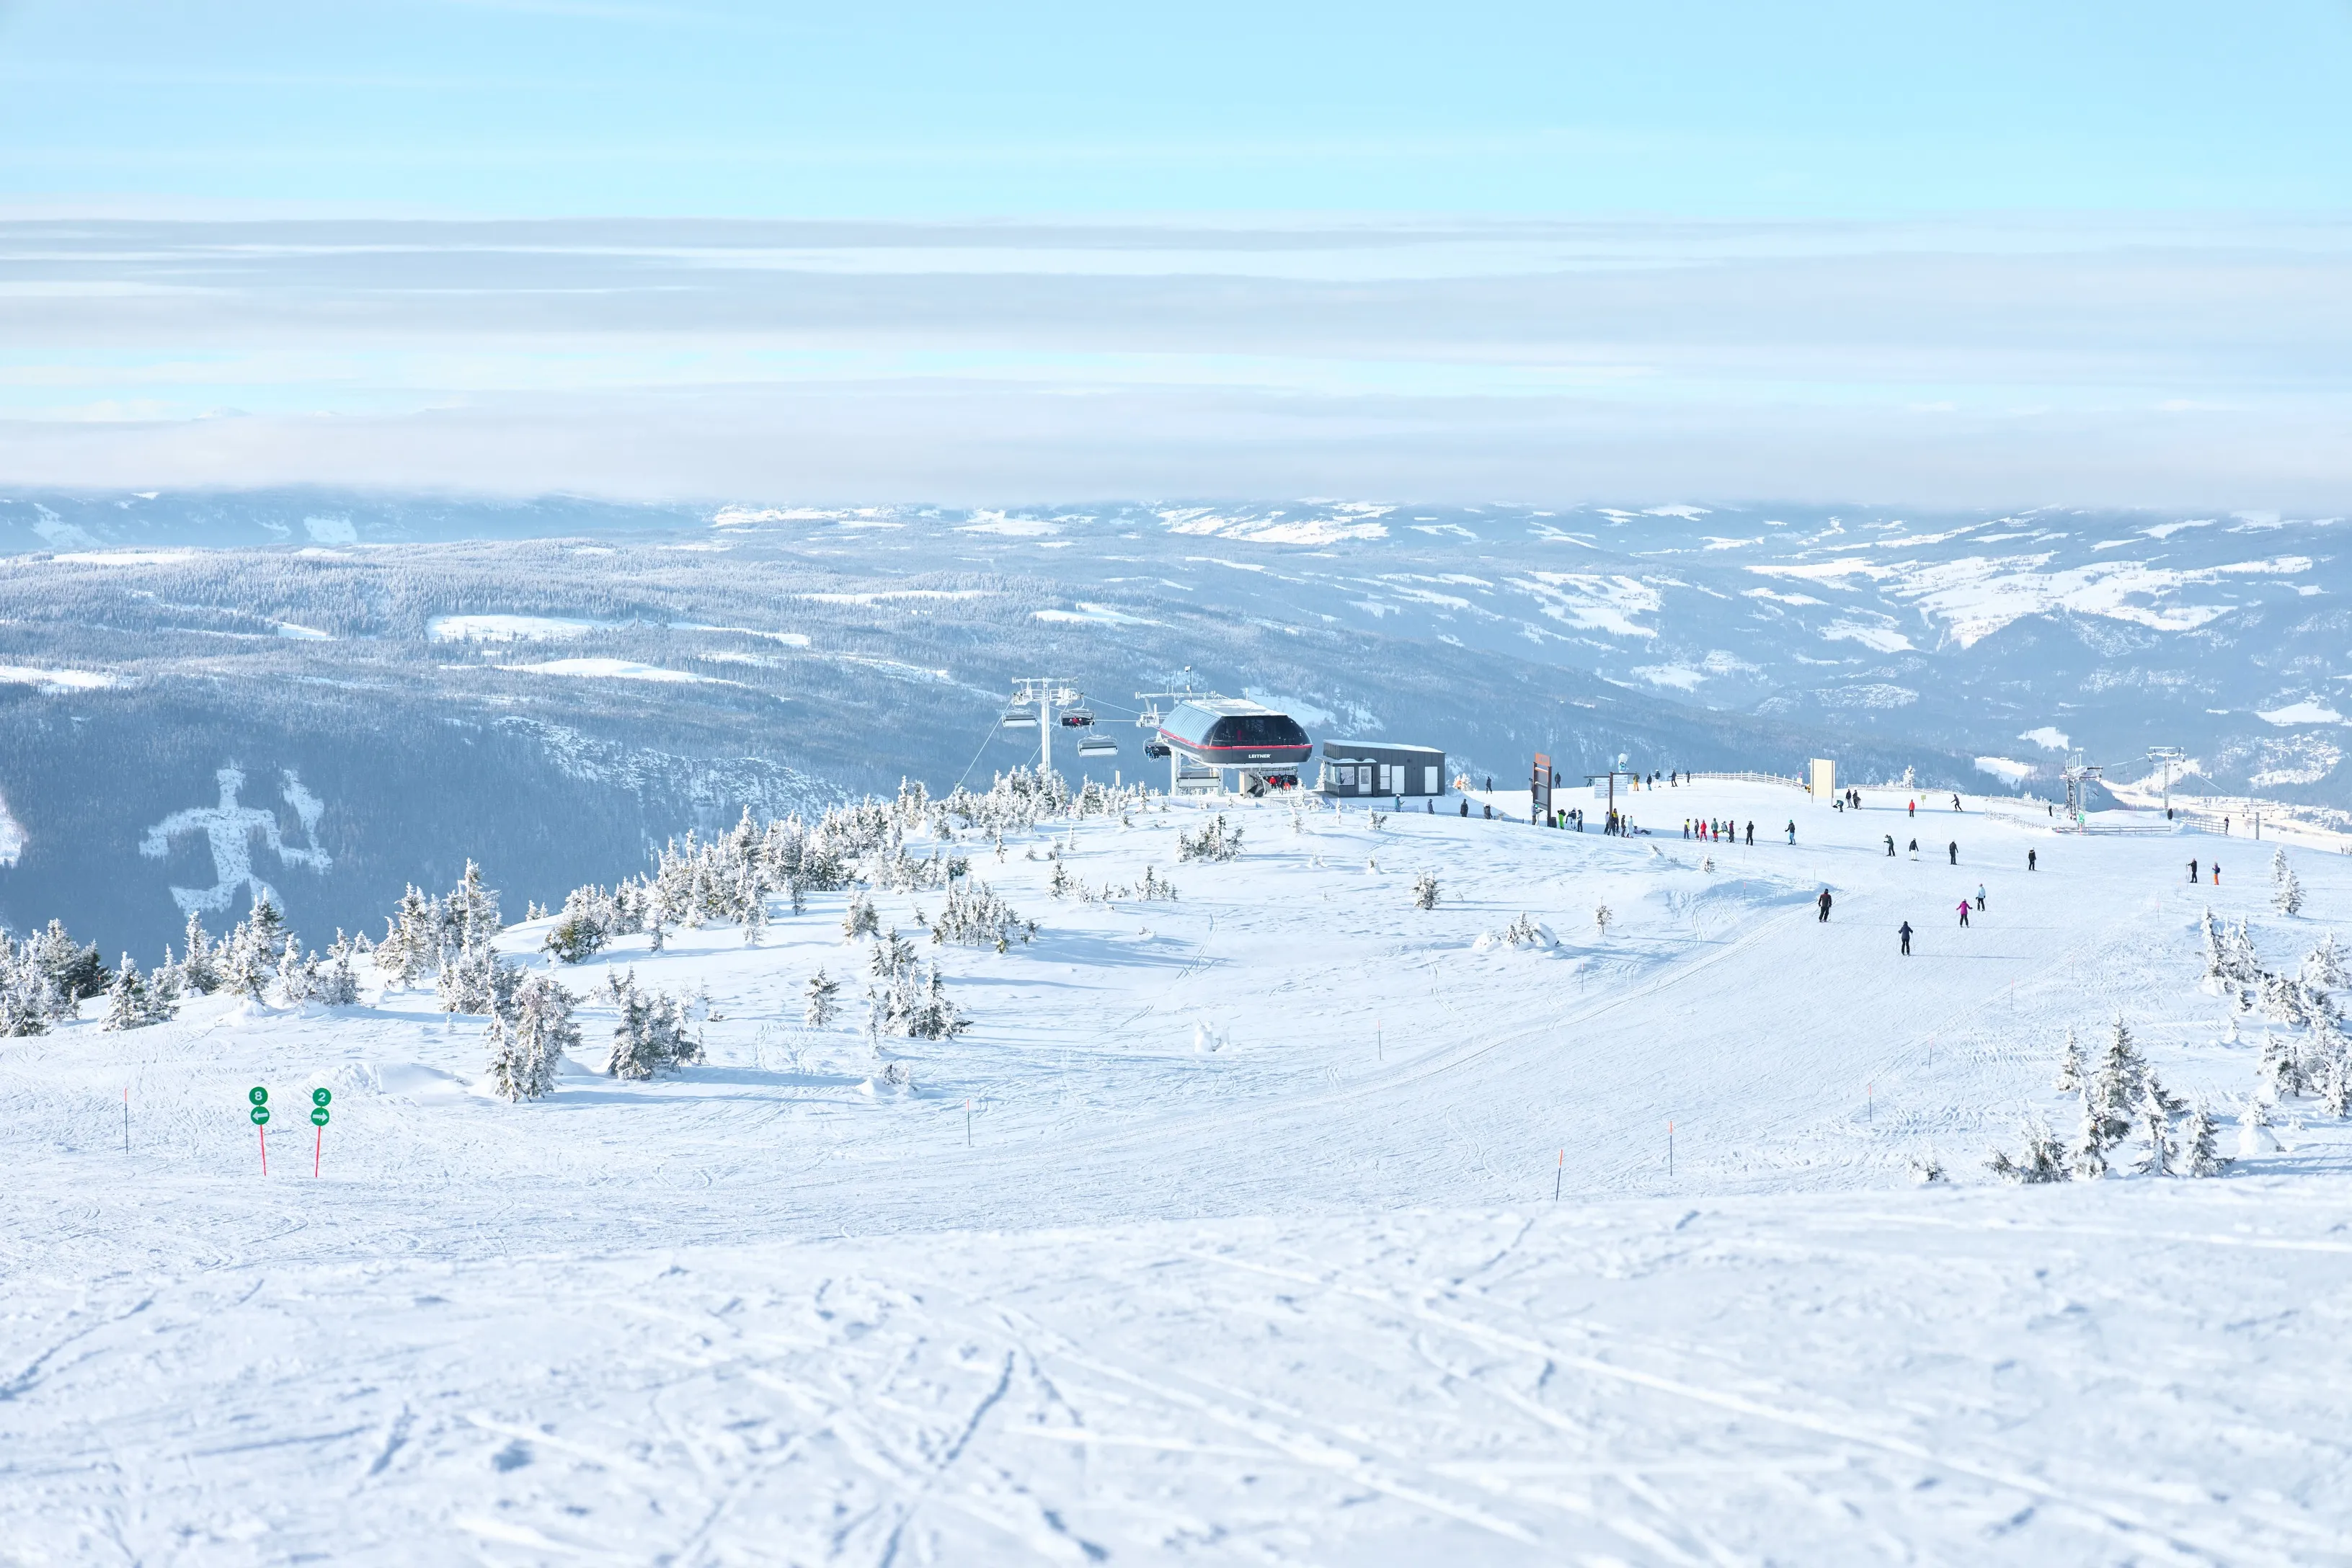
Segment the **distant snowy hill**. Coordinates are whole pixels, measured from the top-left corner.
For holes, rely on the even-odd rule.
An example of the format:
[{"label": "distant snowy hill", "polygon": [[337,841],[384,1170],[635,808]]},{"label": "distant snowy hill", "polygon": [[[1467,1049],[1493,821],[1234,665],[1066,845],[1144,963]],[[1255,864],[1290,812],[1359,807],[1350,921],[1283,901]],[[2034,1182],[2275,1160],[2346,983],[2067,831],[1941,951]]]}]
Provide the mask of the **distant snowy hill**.
[{"label": "distant snowy hill", "polygon": [[[1807,756],[1834,756],[1847,776],[2047,792],[2069,747],[2130,776],[2152,744],[2184,747],[2200,788],[2352,807],[2342,760],[2352,665],[2334,521],[2044,512],[1999,518],[1819,508],[1113,505],[1004,510],[622,505],[555,497],[520,503],[308,492],[185,496],[17,495],[0,504],[0,537],[14,549],[0,597],[0,916],[18,926],[60,914],[103,944],[155,952],[179,925],[183,893],[218,897],[236,857],[192,827],[155,842],[167,818],[223,807],[216,776],[233,767],[248,779],[236,809],[273,812],[282,843],[324,843],[325,861],[285,863],[259,833],[246,858],[312,928],[368,919],[406,880],[445,881],[469,853],[520,895],[548,898],[685,829],[923,779],[939,788],[1023,760],[1029,744],[992,730],[998,695],[1016,675],[1066,675],[1087,691],[1121,751],[1088,766],[1101,779],[1142,770],[1133,694],[1188,680],[1286,706],[1316,733],[1438,744],[1481,779],[1517,779],[1539,749],[1574,774],[1612,764],[1794,771]],[[306,827],[280,776],[323,804]]]}]

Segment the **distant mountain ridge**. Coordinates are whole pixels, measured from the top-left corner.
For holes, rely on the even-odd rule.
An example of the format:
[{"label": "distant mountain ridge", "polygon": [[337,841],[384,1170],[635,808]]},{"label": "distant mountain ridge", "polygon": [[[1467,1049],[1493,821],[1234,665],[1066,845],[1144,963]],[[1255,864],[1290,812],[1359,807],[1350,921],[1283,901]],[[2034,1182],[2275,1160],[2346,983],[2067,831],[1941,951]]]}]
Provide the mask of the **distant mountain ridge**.
[{"label": "distant mountain ridge", "polygon": [[2352,807],[2343,760],[2352,662],[2336,520],[2044,511],[1993,518],[1848,508],[1402,507],[1360,503],[1107,505],[1007,508],[485,500],[285,490],[247,495],[67,496],[17,492],[0,506],[0,765],[15,858],[0,869],[0,917],[17,926],[61,914],[99,941],[158,950],[183,918],[169,890],[215,886],[193,835],[142,856],[142,837],[173,812],[217,810],[219,771],[235,766],[252,780],[236,810],[275,812],[282,843],[312,844],[281,775],[324,804],[315,827],[332,870],[296,866],[275,883],[306,933],[374,922],[406,881],[446,883],[471,855],[519,902],[614,874],[670,833],[923,779],[941,789],[1033,758],[1034,744],[994,728],[999,695],[1016,675],[1066,676],[1087,690],[1120,753],[1066,772],[1143,774],[1134,694],[1191,682],[1286,706],[1314,732],[1433,743],[1482,779],[1518,779],[1538,749],[1573,776],[1609,767],[1796,769],[1810,755],[1837,758],[1843,778],[2054,791],[2054,766],[2073,747],[2128,778],[2151,745],[2177,745],[2213,789]]}]

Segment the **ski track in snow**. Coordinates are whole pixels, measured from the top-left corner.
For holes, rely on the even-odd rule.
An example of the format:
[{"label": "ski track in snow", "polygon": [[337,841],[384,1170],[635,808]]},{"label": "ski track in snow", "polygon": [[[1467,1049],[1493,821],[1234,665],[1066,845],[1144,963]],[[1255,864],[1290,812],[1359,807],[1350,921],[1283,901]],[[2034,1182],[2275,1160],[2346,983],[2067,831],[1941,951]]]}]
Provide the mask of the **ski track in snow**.
[{"label": "ski track in snow", "polygon": [[[2028,1107],[2066,1123],[2049,1077],[2066,1025],[2092,1045],[2119,1008],[2169,1084],[2219,1097],[2251,1088],[2261,1023],[2226,1045],[2226,1004],[2197,990],[2199,912],[2249,916],[2269,962],[2289,964],[2352,899],[2352,860],[2298,851],[2306,915],[2267,909],[2267,846],[2198,834],[2063,838],[2017,814],[1823,810],[1775,786],[1706,784],[1630,797],[1646,841],[1418,816],[1229,810],[1248,838],[1233,865],[1174,864],[1175,812],[1080,825],[1064,856],[1087,884],[1169,873],[1181,901],[1114,906],[1050,899],[1027,835],[972,865],[1044,932],[1013,955],[934,948],[976,1028],[955,1043],[892,1042],[919,1092],[873,1092],[874,1061],[852,1029],[797,1025],[805,975],[861,973],[830,894],[746,949],[731,927],[630,941],[562,977],[593,994],[609,966],[714,1003],[708,1066],[641,1086],[592,1074],[610,1009],[591,995],[579,1064],[551,1101],[511,1107],[479,1094],[480,1021],[444,1022],[416,990],[331,1018],[200,1000],[171,1026],[106,1035],[90,1020],[0,1045],[16,1221],[0,1232],[0,1537],[7,1562],[1321,1563],[2315,1563],[2352,1559],[2352,1239],[2341,1205],[2352,1137],[2304,1102],[2282,1152],[2217,1180],[1988,1186],[1979,1163]],[[264,1180],[242,1090],[258,1082],[292,1113],[317,1082],[336,1091],[320,1178],[300,1169],[300,1116],[282,1116]],[[1523,910],[1561,934],[1556,951],[1471,950]],[[1755,848],[1683,841],[1684,813],[1756,820]],[[1904,1162],[1932,1148],[1959,1185],[1913,1188]],[[1991,908],[1965,934],[1946,924],[1981,879]],[[2186,885],[2189,855],[2227,862],[2224,887]],[[1421,869],[1441,878],[1437,910],[1410,907]],[[921,894],[877,899],[905,930]]]}]

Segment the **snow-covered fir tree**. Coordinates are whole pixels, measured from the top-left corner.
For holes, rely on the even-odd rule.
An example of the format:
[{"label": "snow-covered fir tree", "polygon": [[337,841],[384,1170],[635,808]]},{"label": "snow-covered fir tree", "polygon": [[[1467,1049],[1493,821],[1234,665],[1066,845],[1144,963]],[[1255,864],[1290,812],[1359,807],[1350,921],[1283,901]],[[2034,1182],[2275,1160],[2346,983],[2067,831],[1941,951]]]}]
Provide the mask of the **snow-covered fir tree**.
[{"label": "snow-covered fir tree", "polygon": [[2327,992],[2342,988],[2347,981],[2347,971],[2332,930],[2305,956],[2299,975],[2307,988],[2319,992]]},{"label": "snow-covered fir tree", "polygon": [[2029,1117],[2021,1128],[2024,1144],[2022,1153],[2016,1158],[1998,1149],[1988,1161],[1988,1168],[2005,1180],[2028,1185],[2053,1183],[2067,1179],[2070,1170],[2067,1155],[2046,1123]]},{"label": "snow-covered fir tree", "polygon": [[2085,1086],[2084,1064],[2074,1029],[2070,1026],[2066,1030],[2058,1071],[2053,1086],[2063,1092],[2079,1092]]},{"label": "snow-covered fir tree", "polygon": [[871,901],[862,890],[853,893],[845,914],[843,927],[845,938],[853,941],[861,936],[877,935],[880,929],[878,915]]},{"label": "snow-covered fir tree", "polygon": [[644,1080],[662,1071],[701,1061],[704,1051],[699,1037],[688,1030],[685,1010],[677,998],[664,992],[645,992],[636,986],[633,970],[625,977],[607,976],[617,1016],[605,1071],[619,1079]]},{"label": "snow-covered fir tree", "polygon": [[2299,881],[2283,849],[2274,850],[2272,870],[2273,906],[2283,914],[2291,916],[2298,915],[2303,905],[2305,896]]},{"label": "snow-covered fir tree", "polygon": [[213,943],[201,923],[200,913],[192,909],[188,915],[184,937],[184,949],[179,967],[180,983],[184,991],[207,996],[221,986],[222,978]]},{"label": "snow-covered fir tree", "polygon": [[2076,1132],[2066,1151],[2067,1171],[2076,1180],[2097,1180],[2107,1175],[2109,1165],[2105,1154],[2116,1143],[2111,1120],[2091,1089],[2086,1088],[2079,1097],[2080,1110]]},{"label": "snow-covered fir tree", "polygon": [[2191,1177],[2206,1177],[2217,1175],[2231,1162],[2218,1155],[2218,1130],[2214,1117],[2206,1103],[2200,1099],[2182,1127],[2174,1150],[2174,1169],[2180,1175]]},{"label": "snow-covered fir tree", "polygon": [[1413,904],[1416,908],[1424,911],[1435,908],[1439,900],[1439,884],[1433,873],[1424,871],[1417,874],[1413,886]]},{"label": "snow-covered fir tree", "polygon": [[804,991],[804,1021],[809,1027],[822,1029],[829,1026],[837,1014],[840,982],[830,977],[821,968],[807,980]]},{"label": "snow-covered fir tree", "polygon": [[110,1031],[142,1028],[170,1020],[174,1011],[169,1000],[157,997],[127,952],[121,957],[108,994],[108,1009],[101,1028]]},{"label": "snow-covered fir tree", "polygon": [[2172,1174],[2169,1142],[2171,1119],[2165,1099],[2151,1074],[2147,1090],[2136,1112],[2141,1135],[2147,1141],[2147,1148],[2134,1167],[2139,1174],[2149,1176],[2168,1176]]},{"label": "snow-covered fir tree", "polygon": [[550,975],[536,973],[525,977],[515,988],[509,1015],[492,1014],[489,1025],[490,1071],[495,1090],[509,1101],[539,1098],[553,1092],[566,1052],[580,1043],[580,1032],[572,1017],[575,998]]}]

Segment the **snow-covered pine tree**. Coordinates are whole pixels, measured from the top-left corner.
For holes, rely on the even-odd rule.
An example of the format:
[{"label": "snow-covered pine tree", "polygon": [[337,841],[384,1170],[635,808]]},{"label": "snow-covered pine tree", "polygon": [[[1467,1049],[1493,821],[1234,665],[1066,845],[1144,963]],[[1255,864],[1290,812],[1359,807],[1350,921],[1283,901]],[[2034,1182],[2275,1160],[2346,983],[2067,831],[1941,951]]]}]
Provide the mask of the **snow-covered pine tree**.
[{"label": "snow-covered pine tree", "polygon": [[487,946],[501,930],[498,892],[486,887],[478,867],[469,857],[459,884],[440,904],[442,929],[440,935],[453,949],[463,951]]},{"label": "snow-covered pine tree", "polygon": [[2307,1091],[2308,1080],[2294,1038],[2266,1030],[2256,1068],[2258,1080],[2275,1100],[2298,1097]]},{"label": "snow-covered pine tree", "polygon": [[2184,1176],[2202,1178],[2217,1175],[2231,1162],[2218,1155],[2216,1122],[2205,1101],[2200,1099],[2182,1127],[2174,1149],[2174,1170]]},{"label": "snow-covered pine tree", "polygon": [[1606,904],[1602,903],[1595,907],[1594,914],[1594,921],[1600,936],[1605,938],[1608,928],[1615,918],[1613,913]]},{"label": "snow-covered pine tree", "polygon": [[877,937],[869,959],[869,972],[878,977],[894,977],[911,968],[916,960],[916,951],[911,942],[901,936],[894,925]]},{"label": "snow-covered pine tree", "polygon": [[852,894],[845,915],[843,925],[845,938],[853,941],[861,936],[877,935],[880,929],[878,916],[871,901],[862,889]]},{"label": "snow-covered pine tree", "polygon": [[2068,1170],[2074,1180],[2096,1180],[2107,1175],[2109,1167],[2105,1152],[2117,1141],[2112,1132],[2112,1120],[2094,1092],[2088,1089],[2080,1095],[2081,1113],[2074,1139],[2066,1151]]},{"label": "snow-covered pine tree", "polygon": [[2140,1132],[2147,1143],[2147,1149],[2134,1167],[2138,1174],[2151,1176],[2168,1176],[2172,1174],[2169,1145],[2171,1117],[2165,1099],[2152,1074],[2148,1078],[2147,1089],[2137,1109],[2137,1118]]},{"label": "snow-covered pine tree", "polygon": [[184,955],[180,963],[181,986],[185,990],[206,996],[218,988],[222,982],[212,940],[202,925],[199,913],[192,909],[188,915],[184,939]]},{"label": "snow-covered pine tree", "polygon": [[2273,865],[2273,906],[2283,914],[2290,916],[2298,915],[2305,896],[2298,880],[2282,848],[2274,852]]},{"label": "snow-covered pine tree", "polygon": [[2025,1145],[2021,1155],[2014,1159],[2005,1151],[1996,1151],[1988,1162],[1988,1168],[2007,1181],[2030,1185],[2057,1182],[2068,1178],[2069,1167],[2066,1154],[2047,1124],[2035,1117],[2029,1117],[2021,1127]]},{"label": "snow-covered pine tree", "polygon": [[315,956],[307,960],[298,939],[289,932],[279,954],[277,967],[278,983],[281,998],[287,1005],[296,1005],[312,998]]},{"label": "snow-covered pine tree", "polygon": [[2241,1105],[2238,1117],[2239,1132],[2235,1155],[2242,1158],[2275,1151],[2278,1146],[2276,1138],[2270,1131],[2272,1124],[2268,1107],[2260,1096],[2249,1096]]},{"label": "snow-covered pine tree", "polygon": [[2085,1085],[2084,1064],[2074,1030],[2070,1026],[2066,1030],[2061,1061],[2053,1086],[2063,1092],[2080,1092]]},{"label": "snow-covered pine tree", "polygon": [[249,922],[242,922],[231,930],[224,944],[225,953],[220,967],[221,988],[256,1002],[261,1001],[275,973],[276,956]]},{"label": "snow-covered pine tree", "polygon": [[162,1020],[155,1017],[150,992],[135,964],[125,952],[116,971],[114,981],[109,991],[109,1008],[101,1027],[106,1031],[116,1031],[145,1027]]},{"label": "snow-covered pine tree", "polygon": [[740,918],[744,944],[749,946],[760,946],[768,925],[765,894],[754,872],[748,867],[742,875],[736,896],[742,911]]},{"label": "snow-covered pine tree", "polygon": [[358,984],[353,966],[354,944],[339,930],[336,942],[329,950],[330,964],[313,973],[312,998],[327,1006],[354,1006],[358,999]]},{"label": "snow-covered pine tree", "polygon": [[837,1013],[840,981],[830,978],[821,967],[806,983],[805,991],[804,1022],[810,1027],[822,1029],[829,1026]]},{"label": "snow-covered pine tree", "polygon": [[2345,1054],[2339,1052],[2327,1061],[2321,1084],[2322,1104],[2327,1114],[2339,1120],[2352,1114],[2352,1065],[2348,1065]]},{"label": "snow-covered pine tree", "polygon": [[2347,981],[2347,971],[2332,931],[2324,936],[2322,941],[2306,954],[2301,967],[2300,977],[2308,988],[2322,993],[2342,988]]},{"label": "snow-covered pine tree", "polygon": [[1433,873],[1423,871],[1417,875],[1413,886],[1413,902],[1416,908],[1423,911],[1433,909],[1439,901],[1439,884]]},{"label": "snow-covered pine tree", "polygon": [[2109,1147],[2130,1135],[2134,1109],[2142,1091],[2147,1065],[2119,1012],[2112,1030],[2111,1038],[2091,1085],[2089,1100],[2100,1113],[2105,1142]]},{"label": "snow-covered pine tree", "polygon": [[413,884],[408,884],[394,914],[386,919],[386,935],[374,952],[378,968],[392,983],[404,988],[414,984],[418,976],[430,972],[436,963],[440,948],[441,918],[436,904]]},{"label": "snow-covered pine tree", "polygon": [[2205,953],[2205,967],[2201,982],[2209,992],[2216,991],[2231,977],[2228,971],[2228,961],[2222,932],[2209,904],[2204,910],[2199,925]]},{"label": "snow-covered pine tree", "polygon": [[580,1043],[580,1032],[571,1015],[575,998],[550,976],[542,972],[526,976],[515,988],[510,1019],[492,1013],[488,1031],[491,1052],[491,1073],[497,1092],[509,1100],[536,1099],[553,1092],[566,1052]]}]

